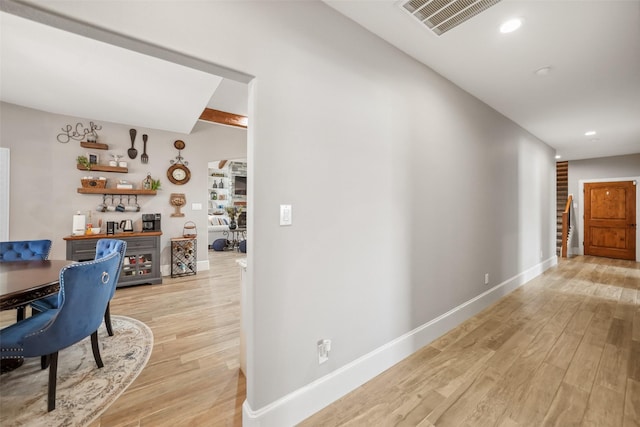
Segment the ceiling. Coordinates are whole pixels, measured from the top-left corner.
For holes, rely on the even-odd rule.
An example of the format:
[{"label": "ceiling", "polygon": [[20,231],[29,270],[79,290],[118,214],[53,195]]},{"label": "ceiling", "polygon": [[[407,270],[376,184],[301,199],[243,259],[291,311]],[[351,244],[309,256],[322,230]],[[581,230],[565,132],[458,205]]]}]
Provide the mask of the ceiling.
[{"label": "ceiling", "polygon": [[246,116],[247,112],[248,84],[221,77],[205,69],[181,65],[179,61],[166,60],[157,56],[144,54],[128,48],[64,30],[65,25],[50,25],[2,11],[0,15],[1,46],[0,77],[0,100],[10,103],[53,113],[188,134],[196,124],[205,107]]},{"label": "ceiling", "polygon": [[[328,5],[427,66],[495,109],[556,149],[562,160],[568,160],[640,153],[640,0],[602,1],[566,0],[543,1],[503,0],[440,36],[436,35],[401,7],[404,1],[390,0],[355,1],[325,0]],[[502,22],[516,16],[524,20],[521,28],[509,34],[501,34],[498,29]],[[548,75],[538,75],[534,72],[543,67],[551,67]],[[584,136],[590,130],[596,130],[595,136]]]},{"label": "ceiling", "polygon": [[213,94],[207,105],[208,108],[248,117],[248,85],[245,83],[239,82],[229,79],[222,79],[220,84]]},{"label": "ceiling", "polygon": [[[528,1],[504,0],[440,36],[434,34],[401,7],[403,3],[396,0],[324,0],[328,5],[424,64],[489,105],[550,145],[566,160],[640,153],[640,0],[602,1]],[[179,63],[192,64],[194,60],[175,52],[146,55],[143,48],[127,46],[130,40],[105,44],[98,33],[89,38],[58,29],[70,25],[64,22],[45,25],[51,17],[25,19],[19,16],[34,17],[37,13],[14,1],[3,0],[1,16],[0,100],[51,112],[184,133],[191,131],[204,107],[247,116],[249,77],[211,64],[182,67]],[[501,34],[497,28],[506,18],[519,17],[525,22],[520,29],[510,34]],[[534,72],[542,67],[550,67],[550,73],[541,76]],[[56,49],[63,43],[74,43],[74,49]],[[117,34],[102,34],[104,40],[117,40]],[[80,109],[64,109],[63,105],[79,105]],[[598,132],[593,136],[584,136],[589,129]],[[116,68],[109,68],[109,62],[116,63]]]},{"label": "ceiling", "polygon": [[74,34],[0,11],[2,27],[2,50],[0,94],[3,101],[55,113],[185,133],[189,133],[223,78],[214,75],[153,57],[136,53],[129,50]]}]

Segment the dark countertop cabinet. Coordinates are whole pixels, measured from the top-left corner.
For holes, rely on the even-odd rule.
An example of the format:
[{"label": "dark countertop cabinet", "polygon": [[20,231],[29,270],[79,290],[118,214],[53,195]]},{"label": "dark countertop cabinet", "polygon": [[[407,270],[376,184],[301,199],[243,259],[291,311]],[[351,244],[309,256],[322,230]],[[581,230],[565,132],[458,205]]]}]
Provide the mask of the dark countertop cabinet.
[{"label": "dark countertop cabinet", "polygon": [[101,238],[113,238],[127,241],[127,249],[117,287],[129,286],[143,284],[162,284],[162,278],[160,270],[160,240],[161,232],[147,232],[143,233],[120,233],[112,235],[66,236],[66,259],[76,261],[94,260],[97,241]]}]

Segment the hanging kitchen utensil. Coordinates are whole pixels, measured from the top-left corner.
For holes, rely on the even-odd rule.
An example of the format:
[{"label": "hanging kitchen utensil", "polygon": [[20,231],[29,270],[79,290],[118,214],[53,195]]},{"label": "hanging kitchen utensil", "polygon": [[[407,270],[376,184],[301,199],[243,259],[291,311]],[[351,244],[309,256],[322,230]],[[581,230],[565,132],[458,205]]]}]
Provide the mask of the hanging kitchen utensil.
[{"label": "hanging kitchen utensil", "polygon": [[97,206],[97,211],[102,212],[106,212],[107,210],[107,202],[106,204],[107,195],[103,193],[103,197],[102,204]]},{"label": "hanging kitchen utensil", "polygon": [[148,156],[146,152],[147,141],[148,137],[147,134],[143,134],[142,136],[143,142],[143,153],[141,156],[141,162],[145,164],[148,163]]},{"label": "hanging kitchen utensil", "polygon": [[135,159],[137,155],[137,151],[134,147],[134,144],[137,132],[136,129],[130,129],[131,144],[131,148],[127,150],[128,154],[128,155],[131,159]]}]

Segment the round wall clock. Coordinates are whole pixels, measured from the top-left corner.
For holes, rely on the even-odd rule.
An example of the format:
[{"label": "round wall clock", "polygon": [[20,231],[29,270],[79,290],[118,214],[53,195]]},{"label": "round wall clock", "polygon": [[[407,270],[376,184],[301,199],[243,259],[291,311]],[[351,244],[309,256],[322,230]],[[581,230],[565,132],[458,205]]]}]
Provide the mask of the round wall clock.
[{"label": "round wall clock", "polygon": [[187,183],[190,179],[191,174],[189,168],[185,165],[180,163],[176,163],[169,167],[167,171],[167,176],[170,182],[177,185],[182,185]]},{"label": "round wall clock", "polygon": [[170,182],[177,185],[182,185],[187,183],[190,179],[191,172],[187,166],[188,162],[182,160],[184,160],[181,154],[181,150],[184,149],[186,144],[181,140],[177,140],[174,142],[174,146],[178,151],[178,156],[176,156],[176,160],[171,160],[172,166],[169,167],[167,171],[167,176]]}]

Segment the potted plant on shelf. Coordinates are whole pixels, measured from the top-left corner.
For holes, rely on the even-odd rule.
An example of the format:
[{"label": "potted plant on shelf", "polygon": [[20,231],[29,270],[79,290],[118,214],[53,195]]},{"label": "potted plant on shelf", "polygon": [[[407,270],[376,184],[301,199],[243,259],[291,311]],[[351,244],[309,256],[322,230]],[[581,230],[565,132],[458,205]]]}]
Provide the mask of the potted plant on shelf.
[{"label": "potted plant on shelf", "polygon": [[142,189],[147,190],[152,190],[156,191],[156,190],[160,189],[161,183],[159,179],[154,179],[152,178],[150,173],[148,173],[146,178],[142,181]]},{"label": "potted plant on shelf", "polygon": [[91,164],[89,160],[86,156],[78,156],[77,159],[77,163],[84,167],[86,170],[90,171],[91,169]]}]

